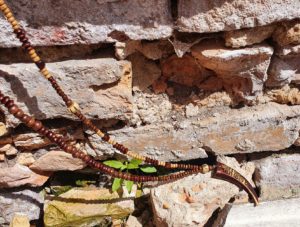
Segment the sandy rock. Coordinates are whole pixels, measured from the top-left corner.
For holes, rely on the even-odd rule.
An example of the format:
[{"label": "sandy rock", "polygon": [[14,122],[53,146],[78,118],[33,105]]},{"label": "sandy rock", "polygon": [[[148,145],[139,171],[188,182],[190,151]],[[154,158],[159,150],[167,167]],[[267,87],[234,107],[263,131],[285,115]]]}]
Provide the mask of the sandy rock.
[{"label": "sandy rock", "polygon": [[179,58],[177,56],[173,55],[163,62],[162,67],[162,73],[164,77],[168,78],[169,81],[176,82],[176,83],[188,86],[196,86],[202,82],[208,75],[208,72],[202,67],[201,67],[193,57],[189,55],[184,55],[183,57]]},{"label": "sandy rock", "polygon": [[254,180],[260,191],[260,198],[263,200],[269,200],[287,198],[298,196],[300,195],[300,178],[298,173],[298,169],[300,162],[300,154],[282,154],[264,158],[255,162],[256,166],[256,170]]},{"label": "sandy rock", "polygon": [[237,100],[243,99],[250,100],[254,98],[260,93],[262,92],[263,86],[267,78],[267,72],[273,52],[273,48],[267,44],[255,45],[251,47],[240,49],[233,49],[225,48],[222,43],[218,41],[208,40],[209,41],[204,41],[192,48],[192,54],[198,61],[203,66],[214,71],[217,75],[223,79],[226,89],[235,96]]},{"label": "sandy rock", "polygon": [[16,164],[12,167],[2,168],[1,172],[0,173],[0,188],[5,188],[16,187],[24,185],[27,185],[33,187],[42,186],[48,179],[50,175],[50,173],[39,173],[31,171],[28,167],[18,164]]},{"label": "sandy rock", "polygon": [[35,160],[32,153],[28,152],[22,152],[17,158],[17,163],[21,164],[19,165],[29,166],[35,162]]},{"label": "sandy rock", "polygon": [[300,146],[300,137],[298,138],[297,139],[294,143],[293,145],[298,146]]},{"label": "sandy rock", "polygon": [[264,202],[260,203],[260,205],[256,207],[250,204],[227,205],[218,215],[218,219],[214,222],[213,227],[219,227],[221,226],[226,227],[249,226],[264,227],[295,226],[295,227],[299,225],[300,220],[299,215],[300,217],[300,199],[290,199],[286,200],[281,200]]},{"label": "sandy rock", "polygon": [[[211,173],[206,174],[199,174],[190,176],[172,183],[163,185],[151,190],[151,201],[153,206],[154,218],[154,223],[158,226],[167,226],[171,227],[188,226],[203,226],[207,221],[215,210],[225,205],[229,200],[232,197],[239,192],[238,188],[234,185],[224,181],[211,178]],[[247,176],[251,178],[253,171],[252,167],[252,173],[248,171]],[[234,160],[230,159],[225,162],[238,163]],[[242,168],[238,167],[239,171]]]},{"label": "sandy rock", "polygon": [[143,227],[143,226],[135,216],[130,215],[126,222],[126,227]]},{"label": "sandy rock", "polygon": [[1,192],[0,195],[0,217],[4,218],[4,223],[9,223],[13,221],[16,214],[25,216],[30,220],[35,220],[39,219],[40,215],[40,209],[43,205],[43,199],[39,194],[39,193],[31,190],[25,189],[27,190],[15,190],[8,192]]},{"label": "sandy rock", "polygon": [[300,44],[300,20],[292,20],[294,21],[282,22],[280,26],[277,27],[273,35],[273,39],[278,45],[282,46],[286,46],[292,44]]},{"label": "sandy rock", "polygon": [[[147,39],[152,40],[169,37],[172,33],[172,21],[169,4],[168,0],[160,0],[155,2],[135,0],[129,2],[125,1],[109,1],[105,0],[86,2],[67,0],[53,3],[46,1],[37,2],[30,0],[26,0],[21,2],[18,1],[8,2],[13,12],[18,12],[17,17],[27,32],[31,42],[35,46],[67,45],[74,44],[97,44],[101,42],[110,42],[129,38],[135,40]],[[12,32],[11,28],[6,20],[2,17],[0,23],[0,27],[2,32],[0,38],[0,47],[14,47],[20,45]]]},{"label": "sandy rock", "polygon": [[[123,219],[133,212],[134,208],[134,204],[133,200],[121,200],[116,192],[112,193],[107,189],[95,188],[72,188],[72,189],[60,195],[58,199],[49,200],[45,202],[44,211],[44,222],[46,226],[85,226],[90,227],[99,225],[105,223],[105,218],[118,219]],[[115,202],[111,200],[115,198]]]},{"label": "sandy rock", "polygon": [[177,26],[180,31],[189,32],[199,32],[197,33],[211,32],[226,31],[259,26],[267,25],[277,21],[288,20],[296,18],[299,18],[300,14],[299,10],[300,4],[299,0],[280,0],[275,2],[272,0],[266,0],[263,2],[258,2],[254,0],[247,0],[243,1],[235,0],[229,2],[225,0],[214,2],[207,0],[200,1],[196,0],[178,0],[178,15]]},{"label": "sandy rock", "polygon": [[186,117],[190,118],[189,117],[197,116],[199,111],[199,107],[198,106],[191,103],[187,105],[186,108],[186,113],[185,111]]},{"label": "sandy rock", "polygon": [[151,85],[152,85],[154,81],[158,79],[161,75],[161,71],[157,64],[153,61],[146,59],[143,55],[139,54],[134,54],[127,59],[132,63],[133,77],[133,90],[136,91],[138,90],[143,91]]},{"label": "sandy rock", "polygon": [[72,155],[63,151],[51,151],[49,152],[38,159],[31,165],[30,164],[30,169],[40,171],[58,171],[67,170],[72,171],[80,169],[83,169],[86,165],[81,159],[73,158]]},{"label": "sandy rock", "polygon": [[30,223],[28,217],[24,215],[22,215],[16,214],[13,218],[10,224],[10,227],[30,227]]},{"label": "sandy rock", "polygon": [[10,156],[15,156],[18,152],[18,150],[11,144],[6,144],[4,145],[0,145],[0,153],[5,153],[5,155]]},{"label": "sandy rock", "polygon": [[277,57],[273,57],[270,66],[268,70],[268,78],[266,82],[266,86],[269,87],[280,87],[290,83],[292,79],[296,78],[295,77],[295,73],[296,73],[292,66],[287,63],[283,60]]},{"label": "sandy rock", "polygon": [[[130,117],[132,96],[131,91],[131,66],[129,62],[125,61],[118,61],[108,58],[103,59],[81,60],[72,60],[61,62],[48,64],[49,69],[55,76],[58,82],[69,96],[82,107],[84,113],[91,118],[109,118],[126,119]],[[57,118],[75,118],[67,110],[62,101],[51,87],[50,83],[45,83],[45,81],[33,64],[20,64],[0,65],[0,81],[3,93],[8,95],[16,100],[16,103],[25,111],[35,115],[36,119]],[[9,115],[8,122],[19,122]]]},{"label": "sandy rock", "polygon": [[5,135],[6,133],[7,135],[7,131],[8,132],[5,124],[1,122],[0,123],[0,137]]},{"label": "sandy rock", "polygon": [[291,88],[288,86],[284,86],[283,88],[269,91],[266,95],[270,97],[272,101],[282,104],[286,104],[299,105],[300,103],[300,92],[298,88]]},{"label": "sandy rock", "polygon": [[266,39],[272,36],[272,34],[275,29],[275,25],[268,25],[266,26],[256,27],[248,29],[235,30],[231,31],[225,32],[224,36],[225,40],[225,45],[229,47],[238,48],[251,45],[260,43],[264,41]]}]

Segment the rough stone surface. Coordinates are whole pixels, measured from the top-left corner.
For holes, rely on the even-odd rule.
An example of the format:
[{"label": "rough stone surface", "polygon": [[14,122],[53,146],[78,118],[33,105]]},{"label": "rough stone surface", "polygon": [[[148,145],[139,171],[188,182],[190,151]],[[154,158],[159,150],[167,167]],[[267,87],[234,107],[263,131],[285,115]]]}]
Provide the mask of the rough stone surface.
[{"label": "rough stone surface", "polygon": [[265,227],[276,227],[285,226],[294,227],[299,226],[300,218],[300,199],[289,199],[287,200],[283,200],[264,202],[260,203],[259,206],[255,207],[250,204],[227,205],[218,216],[217,220],[214,222],[213,227],[221,227],[219,226],[228,227],[248,226]]},{"label": "rough stone surface", "polygon": [[43,171],[58,171],[67,170],[72,171],[84,168],[86,165],[81,159],[73,158],[72,155],[67,153],[63,151],[51,151],[49,152],[38,159],[31,165],[30,164],[30,169],[34,170]]},{"label": "rough stone surface", "polygon": [[[293,106],[281,105],[274,103],[266,104],[253,107],[246,107],[239,109],[224,108],[223,110],[218,109],[203,113],[199,110],[199,115],[182,121],[176,125],[177,130],[174,132],[174,125],[165,122],[136,128],[130,127],[109,132],[114,137],[129,148],[133,149],[139,153],[157,158],[161,160],[184,160],[206,157],[203,149],[219,154],[247,153],[265,151],[278,151],[290,147],[298,137],[300,125],[299,116],[300,106]],[[103,154],[113,154],[114,149],[109,145],[103,144],[97,136],[89,136],[89,139],[98,154],[103,157]]]},{"label": "rough stone surface", "polygon": [[0,217],[4,218],[4,223],[10,223],[16,213],[18,214],[27,216],[30,220],[35,220],[39,219],[40,214],[40,210],[43,205],[43,200],[39,193],[31,190],[25,189],[27,190],[15,190],[8,192],[0,192]]},{"label": "rough stone surface", "polygon": [[133,79],[133,91],[137,91],[138,90],[143,91],[148,87],[153,84],[153,82],[161,76],[161,70],[157,64],[155,62],[148,59],[143,56],[144,55],[138,54],[134,54],[127,59],[132,63]]},{"label": "rough stone surface", "polygon": [[[36,2],[32,0],[25,0],[21,1],[7,1],[13,11],[18,13],[16,17],[21,23],[27,31],[31,42],[36,46],[64,45],[73,44],[96,44],[100,42],[107,42],[115,40],[123,39],[128,37],[135,40],[140,39],[147,39],[151,40],[163,38],[170,36],[172,32],[172,23],[169,3],[167,0],[149,1],[138,0],[128,1],[116,1],[104,0],[87,2],[85,1],[77,1],[67,0],[51,2],[45,0]],[[12,33],[11,28],[2,16],[0,23],[1,32],[0,43],[0,47],[12,47],[20,45]]]},{"label": "rough stone surface", "polygon": [[237,48],[247,46],[254,44],[257,44],[262,42],[266,39],[272,36],[272,34],[275,28],[275,25],[268,25],[266,26],[256,27],[248,29],[235,30],[231,31],[225,32],[224,36],[225,40],[225,45],[229,47]]},{"label": "rough stone surface", "polygon": [[30,227],[30,223],[28,217],[24,215],[22,215],[16,214],[13,218],[13,219],[10,224],[10,227]]},{"label": "rough stone surface", "polygon": [[[229,201],[229,199],[239,192],[238,188],[234,185],[224,181],[211,178],[211,173],[206,174],[199,174],[190,176],[175,182],[163,185],[151,190],[151,201],[153,206],[154,220],[156,226],[166,227],[165,226],[173,227],[186,226],[203,226],[212,214],[217,208],[222,207]],[[241,167],[234,158],[229,159],[227,158],[222,161],[231,166],[231,165],[238,166],[238,171],[245,173],[248,179],[251,178],[254,168],[250,168],[248,172],[244,170],[248,169],[247,164]]]},{"label": "rough stone surface", "polygon": [[300,21],[299,19],[297,20],[286,22],[281,23],[281,24],[275,31],[273,35],[273,38],[276,43],[281,46],[285,46],[293,44],[300,44]]},{"label": "rough stone surface", "polygon": [[72,188],[72,189],[62,194],[56,199],[45,201],[44,212],[44,222],[46,226],[103,226],[99,224],[104,221],[105,218],[118,219],[123,219],[133,212],[134,208],[134,200],[119,199],[119,195],[115,192],[111,193],[110,190],[102,188]]},{"label": "rough stone surface", "polygon": [[271,87],[278,87],[283,86],[290,83],[293,78],[294,80],[295,76],[295,71],[292,66],[287,63],[283,60],[277,57],[274,57],[271,62],[270,66],[268,70],[268,78],[266,82],[266,86]]},{"label": "rough stone surface", "polygon": [[267,200],[280,199],[292,197],[300,195],[300,180],[299,173],[298,169],[300,164],[300,154],[281,154],[279,155],[275,155],[256,161],[256,170],[254,179],[260,191],[260,198],[263,200]]},{"label": "rough stone surface", "polygon": [[227,86],[227,90],[231,93],[238,99],[245,99],[250,100],[252,99],[262,92],[263,86],[267,78],[267,71],[273,52],[273,48],[266,44],[254,45],[254,46],[241,49],[233,49],[225,48],[221,42],[217,42],[213,40],[209,40],[200,43],[192,48],[192,54],[199,62],[203,66],[214,71],[218,76],[222,78],[224,82]]},{"label": "rough stone surface", "polygon": [[17,164],[12,167],[2,168],[0,174],[0,188],[5,188],[16,187],[24,185],[32,186],[33,187],[42,186],[48,179],[50,175],[49,173],[38,173],[31,171],[28,167],[18,164]]},{"label": "rough stone surface", "polygon": [[22,152],[17,158],[17,163],[21,164],[19,165],[29,166],[35,162],[35,160],[32,153],[30,152]]},{"label": "rough stone surface", "polygon": [[[125,61],[119,61],[109,59],[77,60],[73,60],[48,64],[49,69],[54,75],[58,82],[68,95],[82,107],[84,113],[91,118],[115,118],[126,119],[130,116],[132,95],[131,92],[131,66],[129,62]],[[0,65],[0,81],[3,92],[15,99],[17,104],[25,111],[35,115],[39,119],[64,117],[66,118],[75,118],[67,110],[59,96],[55,92],[51,86],[40,74],[33,64],[14,64],[10,65]]]},{"label": "rough stone surface", "polygon": [[2,122],[0,122],[0,137],[6,134],[7,134],[8,131],[7,130],[6,125]]},{"label": "rough stone surface", "polygon": [[243,28],[247,28],[266,25],[277,21],[294,19],[300,16],[299,8],[300,4],[299,0],[280,0],[275,2],[272,0],[267,0],[262,2],[254,0],[244,0],[246,1],[235,0],[231,1],[223,0],[213,2],[208,0],[201,1],[195,0],[178,0],[178,15],[177,26],[180,31],[189,32],[213,32],[234,30]]}]

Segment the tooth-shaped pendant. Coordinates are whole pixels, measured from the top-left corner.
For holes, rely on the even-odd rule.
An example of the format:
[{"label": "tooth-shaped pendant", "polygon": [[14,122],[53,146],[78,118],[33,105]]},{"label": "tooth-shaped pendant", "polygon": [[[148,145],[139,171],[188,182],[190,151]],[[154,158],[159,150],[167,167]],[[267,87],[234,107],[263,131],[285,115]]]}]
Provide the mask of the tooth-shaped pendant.
[{"label": "tooth-shaped pendant", "polygon": [[214,172],[213,177],[220,179],[223,179],[229,181],[229,182],[234,184],[243,189],[247,192],[254,202],[256,206],[260,202],[258,201],[258,197],[254,189],[247,179],[235,170],[228,166],[222,163],[218,162],[217,161],[216,167]]}]

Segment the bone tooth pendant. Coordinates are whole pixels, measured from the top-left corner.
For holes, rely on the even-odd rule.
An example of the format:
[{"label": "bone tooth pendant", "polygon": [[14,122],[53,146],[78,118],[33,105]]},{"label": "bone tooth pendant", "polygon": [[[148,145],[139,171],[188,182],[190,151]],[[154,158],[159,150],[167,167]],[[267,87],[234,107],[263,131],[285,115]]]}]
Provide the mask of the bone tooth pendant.
[{"label": "bone tooth pendant", "polygon": [[222,163],[218,162],[217,162],[215,170],[213,174],[213,177],[220,179],[225,180],[229,182],[234,184],[240,188],[244,189],[249,195],[249,197],[253,200],[255,205],[259,205],[257,204],[259,203],[257,194],[252,186],[247,179],[235,170],[228,166]]}]

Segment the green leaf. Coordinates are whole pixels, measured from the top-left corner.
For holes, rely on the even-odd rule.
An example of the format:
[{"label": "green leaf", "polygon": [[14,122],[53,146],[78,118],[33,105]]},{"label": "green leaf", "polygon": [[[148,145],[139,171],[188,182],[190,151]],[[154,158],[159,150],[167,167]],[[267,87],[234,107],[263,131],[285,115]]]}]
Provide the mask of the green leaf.
[{"label": "green leaf", "polygon": [[112,190],[113,192],[118,190],[121,186],[122,182],[122,179],[118,178],[115,178],[112,185]]},{"label": "green leaf", "polygon": [[125,166],[121,161],[115,160],[110,160],[102,162],[106,165],[116,169],[119,169],[123,167],[124,166]]},{"label": "green leaf", "polygon": [[127,166],[127,169],[138,169],[140,164],[142,163],[142,160],[134,159],[132,159]]},{"label": "green leaf", "polygon": [[122,171],[126,169],[127,169],[127,165],[126,167],[125,165],[121,167],[120,170]]},{"label": "green leaf", "polygon": [[124,182],[127,190],[130,194],[131,193],[132,187],[134,183],[133,181],[129,181],[125,180]]},{"label": "green leaf", "polygon": [[157,169],[154,167],[148,166],[146,167],[140,167],[141,171],[142,171],[146,173],[153,173],[157,172]]}]

